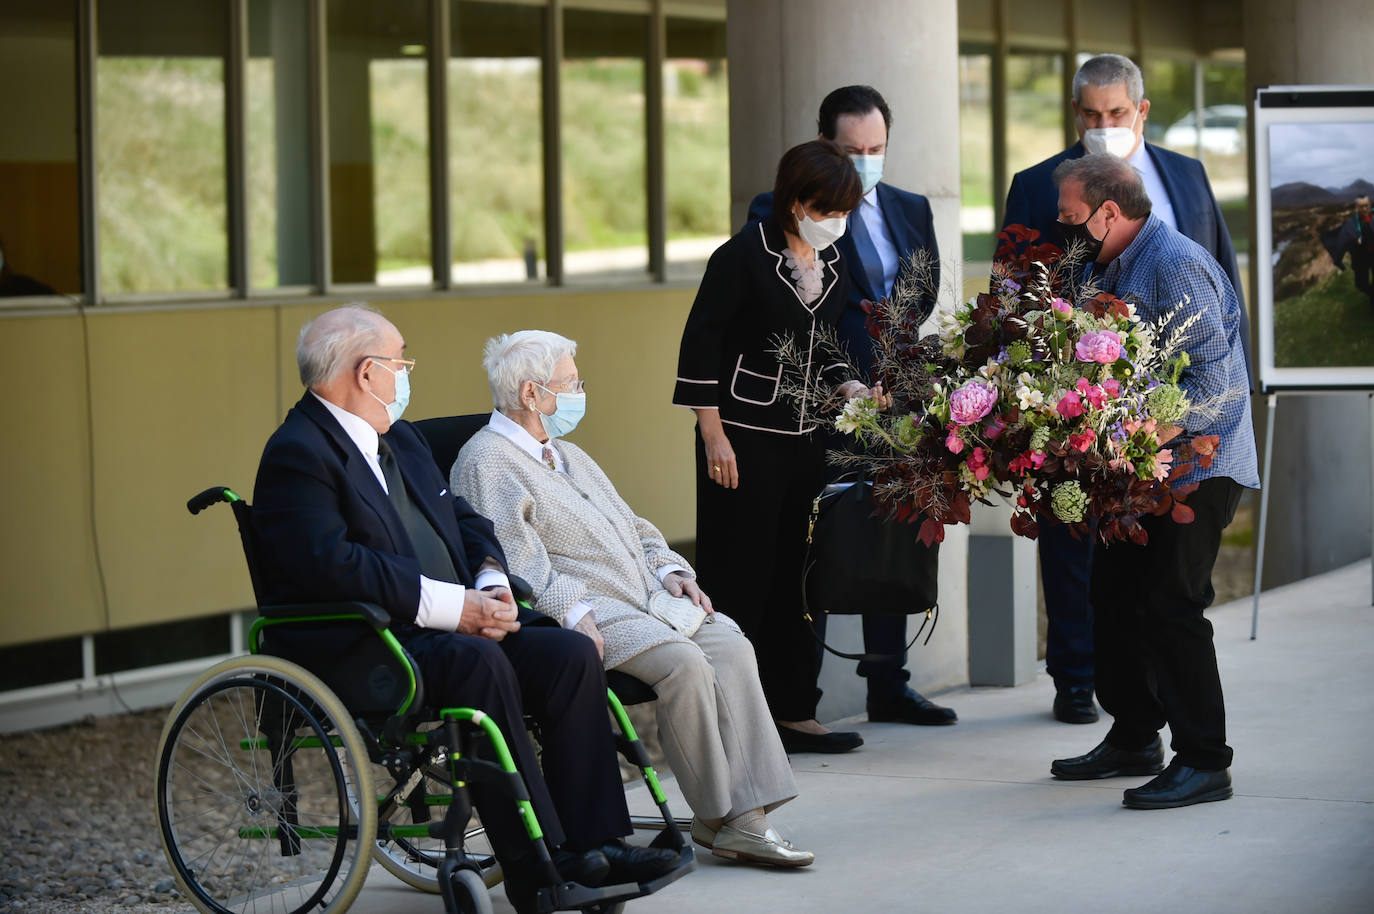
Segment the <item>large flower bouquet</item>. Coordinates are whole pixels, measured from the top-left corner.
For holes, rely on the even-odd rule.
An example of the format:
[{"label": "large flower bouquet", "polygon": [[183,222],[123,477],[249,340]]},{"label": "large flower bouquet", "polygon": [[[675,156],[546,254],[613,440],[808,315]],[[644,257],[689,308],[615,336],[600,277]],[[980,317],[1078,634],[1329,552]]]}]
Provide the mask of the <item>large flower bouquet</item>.
[{"label": "large flower bouquet", "polygon": [[1036,244],[1038,233],[1015,225],[1003,233],[988,292],[978,295],[945,316],[937,336],[920,337],[913,310],[933,272],[919,257],[891,298],[867,307],[875,349],[875,374],[893,400],[887,409],[868,397],[830,403],[840,410],[834,426],[858,445],[830,455],[831,462],[863,470],[893,519],[920,524],[919,537],[928,544],[944,540],[944,525],[969,522],[972,501],[989,502],[994,492],[1012,501],[1014,533],[1035,538],[1040,520],[1069,524],[1089,536],[1093,520],[1102,540],[1147,541],[1140,516],[1170,512],[1178,523],[1193,520],[1184,499],[1197,486],[1176,482],[1198,465],[1209,466],[1218,441],[1213,435],[1173,444],[1185,414],[1208,406],[1191,403],[1178,382],[1189,361],[1182,345],[1192,320],[1175,321],[1178,308],[1153,323],[1142,320],[1133,305],[1075,282],[1083,268],[1051,245]]}]

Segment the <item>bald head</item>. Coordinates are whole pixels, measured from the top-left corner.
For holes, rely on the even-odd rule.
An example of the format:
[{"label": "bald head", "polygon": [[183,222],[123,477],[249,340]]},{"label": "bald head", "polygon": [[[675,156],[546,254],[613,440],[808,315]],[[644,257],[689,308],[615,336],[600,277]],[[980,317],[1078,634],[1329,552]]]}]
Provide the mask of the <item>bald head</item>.
[{"label": "bald head", "polygon": [[324,313],[301,328],[296,350],[299,374],[303,385],[312,389],[336,379],[342,374],[351,372],[365,356],[379,353],[390,335],[399,335],[395,327],[379,313],[361,304],[350,304]]}]

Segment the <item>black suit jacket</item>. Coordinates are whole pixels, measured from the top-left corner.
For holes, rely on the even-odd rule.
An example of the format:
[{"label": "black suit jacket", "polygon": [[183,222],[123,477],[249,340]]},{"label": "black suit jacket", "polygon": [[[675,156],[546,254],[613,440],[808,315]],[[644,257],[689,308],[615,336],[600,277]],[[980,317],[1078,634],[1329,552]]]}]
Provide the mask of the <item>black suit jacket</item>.
[{"label": "black suit jacket", "polygon": [[[1201,162],[1146,142],[1146,150],[1159,173],[1174,211],[1178,231],[1199,244],[1213,256],[1231,281],[1241,307],[1241,334],[1248,374],[1253,386],[1253,370],[1250,355],[1250,335],[1237,259],[1229,233]],[[1060,244],[1056,226],[1058,216],[1058,190],[1054,185],[1053,172],[1062,161],[1082,157],[1086,152],[1081,142],[1054,156],[1016,174],[1008,192],[1002,228],[1016,223],[1040,231],[1042,241]]]},{"label": "black suit jacket", "polygon": [[[420,566],[402,521],[366,460],[336,420],[312,393],[305,393],[264,448],[254,491],[253,525],[261,553],[259,557],[263,603],[359,600],[381,604],[398,623],[413,623],[419,603]],[[489,521],[474,511],[465,500],[450,493],[424,439],[408,422],[397,422],[386,435],[411,498],[429,520],[447,546],[461,585],[473,586],[476,571],[488,556],[505,566],[505,558]]]},{"label": "black suit jacket", "polygon": [[[898,273],[898,280],[910,270],[906,259],[916,250],[928,250],[934,264],[933,287],[930,294],[924,295],[919,306],[919,320],[926,320],[935,307],[939,284],[939,252],[933,224],[933,214],[927,197],[880,182],[877,186],[878,203],[891,239],[901,260]],[[866,327],[866,316],[860,307],[863,301],[876,301],[890,293],[890,289],[879,290],[872,288],[851,233],[847,231],[835,244],[847,266],[850,278],[847,306],[840,320],[840,334],[857,366],[866,377],[870,374],[873,359],[872,342]],[[749,219],[764,220],[771,218],[773,195],[771,191],[757,195],[749,206]]]}]

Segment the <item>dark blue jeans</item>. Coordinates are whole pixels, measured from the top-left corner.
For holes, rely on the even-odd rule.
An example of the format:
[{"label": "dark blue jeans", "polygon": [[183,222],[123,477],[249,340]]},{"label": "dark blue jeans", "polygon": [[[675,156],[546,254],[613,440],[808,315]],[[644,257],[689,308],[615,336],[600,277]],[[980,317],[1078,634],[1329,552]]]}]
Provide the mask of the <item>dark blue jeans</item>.
[{"label": "dark blue jeans", "polygon": [[1095,533],[1081,534],[1076,540],[1070,528],[1062,524],[1042,523],[1039,530],[1038,545],[1042,581],[1048,621],[1046,651],[1047,671],[1058,689],[1094,687],[1094,614],[1090,596],[1090,582]]}]

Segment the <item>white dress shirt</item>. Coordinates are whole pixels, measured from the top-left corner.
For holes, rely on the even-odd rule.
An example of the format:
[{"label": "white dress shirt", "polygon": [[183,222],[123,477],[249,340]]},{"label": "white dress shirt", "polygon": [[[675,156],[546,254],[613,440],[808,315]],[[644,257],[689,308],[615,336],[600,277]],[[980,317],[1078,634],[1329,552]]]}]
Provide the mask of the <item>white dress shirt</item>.
[{"label": "white dress shirt", "polygon": [[[420,575],[420,594],[415,623],[422,627],[447,631],[456,631],[462,614],[466,588],[460,584],[440,581]],[[390,492],[379,462],[378,447],[379,436],[368,421],[328,401],[311,392],[339,423],[349,438],[365,458],[384,492]],[[509,587],[509,578],[502,572],[489,568],[478,572],[474,585],[478,590],[493,586]]]},{"label": "white dress shirt", "polygon": [[1176,216],[1165,185],[1153,160],[1150,156],[1143,138],[1134,152],[1127,160],[1141,176],[1152,205],[1152,212],[1173,229],[1177,229]]},{"label": "white dress shirt", "polygon": [[892,289],[900,263],[901,256],[891,238],[878,199],[876,184],[862,199],[857,213],[862,219],[881,261],[884,286],[882,290],[873,290],[880,296],[886,296]]},{"label": "white dress shirt", "polygon": [[[522,426],[498,410],[493,412],[488,424],[492,429],[510,440],[541,463],[545,463],[543,452],[546,445],[535,438]],[[580,600],[568,612],[563,621],[563,627],[570,629],[575,628],[582,618],[589,615],[594,624],[595,616],[591,606]],[[552,438],[547,443],[554,456],[554,472],[567,474],[565,463]],[[682,566],[675,564],[667,564],[655,570],[660,582],[673,572],[686,572]]]}]

